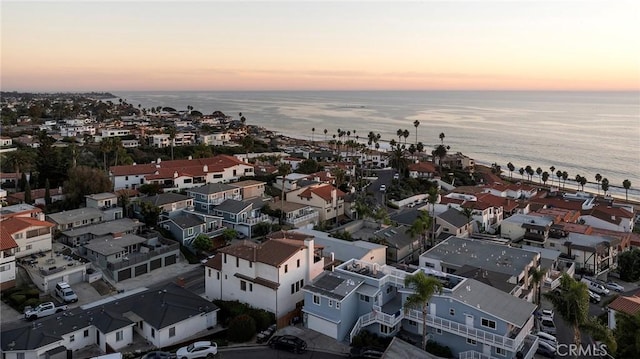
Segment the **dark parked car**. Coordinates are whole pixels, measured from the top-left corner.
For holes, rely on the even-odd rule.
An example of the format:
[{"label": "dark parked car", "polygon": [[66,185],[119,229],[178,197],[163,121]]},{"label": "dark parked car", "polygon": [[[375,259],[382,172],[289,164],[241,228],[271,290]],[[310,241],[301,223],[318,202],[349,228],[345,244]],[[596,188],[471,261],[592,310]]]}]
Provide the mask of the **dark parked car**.
[{"label": "dark parked car", "polygon": [[257,336],[257,343],[263,343],[269,340],[269,339],[275,332],[277,328],[275,324],[274,324],[270,326],[265,330],[260,332]]},{"label": "dark parked car", "polygon": [[141,359],[171,359],[176,358],[176,355],[172,353],[159,351],[153,351],[144,355]]},{"label": "dark parked car", "polygon": [[307,350],[307,343],[303,340],[295,336],[289,335],[284,335],[282,336],[274,336],[269,342],[269,346],[274,349],[279,349],[291,351],[295,353],[301,353]]},{"label": "dark parked car", "polygon": [[349,358],[356,359],[378,359],[382,357],[385,351],[375,348],[371,348],[365,347],[360,348],[358,347],[354,347],[350,349]]}]

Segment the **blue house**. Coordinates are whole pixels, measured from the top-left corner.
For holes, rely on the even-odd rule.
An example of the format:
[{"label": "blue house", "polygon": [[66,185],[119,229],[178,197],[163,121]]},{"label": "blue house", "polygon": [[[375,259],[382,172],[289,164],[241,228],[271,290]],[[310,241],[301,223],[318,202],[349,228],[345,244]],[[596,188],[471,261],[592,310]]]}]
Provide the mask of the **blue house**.
[{"label": "blue house", "polygon": [[[341,341],[351,341],[362,329],[383,336],[394,336],[402,330],[422,336],[422,323],[426,319],[428,338],[448,347],[460,358],[516,358],[521,356],[525,359],[533,358],[538,345],[537,338],[531,334],[534,324],[534,313],[536,306],[502,291],[475,280],[424,268],[407,271],[387,265],[379,265],[353,259],[342,264],[331,271],[326,271],[304,287],[305,295],[303,311],[305,326]],[[413,291],[404,285],[405,278],[422,270],[428,275],[438,278],[443,284],[443,292],[432,297],[428,305],[428,313],[425,319],[419,310],[405,309],[404,304]]]},{"label": "blue house", "polygon": [[228,199],[218,205],[212,210],[212,214],[222,218],[224,226],[235,230],[249,237],[252,237],[252,227],[262,222],[271,222],[271,218],[267,215],[261,213],[261,209],[264,205],[264,203],[260,198],[244,201]]},{"label": "blue house", "polygon": [[191,211],[187,211],[183,210],[182,213],[173,216],[159,223],[163,228],[171,232],[174,238],[179,242],[186,246],[191,246],[195,238],[200,234],[204,234],[211,238],[221,235],[225,229],[222,222],[222,218]]}]

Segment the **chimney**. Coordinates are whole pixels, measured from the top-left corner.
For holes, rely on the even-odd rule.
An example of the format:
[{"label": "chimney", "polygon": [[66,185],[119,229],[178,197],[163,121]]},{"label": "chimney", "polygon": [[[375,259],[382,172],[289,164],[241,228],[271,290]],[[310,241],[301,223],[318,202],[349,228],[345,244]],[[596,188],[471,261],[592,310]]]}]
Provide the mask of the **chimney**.
[{"label": "chimney", "polygon": [[192,156],[190,154],[188,157],[188,160],[192,160]]},{"label": "chimney", "polygon": [[159,164],[161,163],[161,158],[157,158],[157,159],[156,163]]},{"label": "chimney", "polygon": [[208,165],[205,164],[203,167],[203,172],[207,173],[208,171]]}]

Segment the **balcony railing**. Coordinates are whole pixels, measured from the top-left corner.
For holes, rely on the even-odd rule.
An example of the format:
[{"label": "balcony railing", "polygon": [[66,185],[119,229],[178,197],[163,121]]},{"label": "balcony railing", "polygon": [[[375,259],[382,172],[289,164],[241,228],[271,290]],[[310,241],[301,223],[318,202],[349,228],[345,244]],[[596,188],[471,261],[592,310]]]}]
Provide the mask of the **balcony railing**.
[{"label": "balcony railing", "polygon": [[379,306],[374,306],[374,310],[361,316],[356,323],[352,329],[350,333],[350,342],[354,340],[352,339],[357,335],[361,328],[376,323],[383,324],[389,327],[394,327],[400,323],[404,317],[402,312],[392,315],[384,313]]},{"label": "balcony railing", "polygon": [[179,251],[180,245],[177,243],[172,243],[174,244],[165,245],[147,253],[137,253],[129,254],[128,259],[120,262],[107,262],[107,269],[111,271],[117,271],[123,268],[129,267],[139,263],[141,263],[151,259],[155,257],[172,251]]},{"label": "balcony railing", "polygon": [[477,351],[472,350],[459,353],[459,358],[457,359],[498,359],[496,358],[482,353]]},{"label": "balcony railing", "polygon": [[[466,325],[430,315],[427,315],[427,323],[430,327],[436,328],[487,344],[494,346],[500,347],[507,350],[514,351],[519,344],[516,340],[503,336],[494,334],[489,332],[471,327],[467,327]],[[415,310],[410,310],[405,316],[406,319],[410,319],[420,323],[423,323],[422,312]]]},{"label": "balcony railing", "polygon": [[313,212],[301,216],[297,216],[293,218],[288,218],[287,221],[289,223],[295,225],[302,222],[312,220],[318,218],[319,216],[318,212]]},{"label": "balcony railing", "polygon": [[240,219],[240,223],[246,223],[244,224],[254,225],[263,222],[268,222],[270,221],[270,217],[267,215],[261,215],[261,216],[253,218],[248,218],[241,220]]}]

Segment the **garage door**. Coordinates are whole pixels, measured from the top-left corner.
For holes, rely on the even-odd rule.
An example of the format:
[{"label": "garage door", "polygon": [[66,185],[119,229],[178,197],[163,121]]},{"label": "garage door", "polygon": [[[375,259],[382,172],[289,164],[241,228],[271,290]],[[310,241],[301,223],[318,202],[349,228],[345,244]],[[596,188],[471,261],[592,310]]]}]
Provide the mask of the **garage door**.
[{"label": "garage door", "polygon": [[308,314],[307,320],[308,320],[307,324],[308,328],[328,336],[334,339],[337,339],[337,324],[317,317],[310,314]]},{"label": "garage door", "polygon": [[69,279],[68,282],[70,285],[80,283],[84,281],[84,275],[82,271],[77,271],[79,272],[75,272],[69,275]]}]

